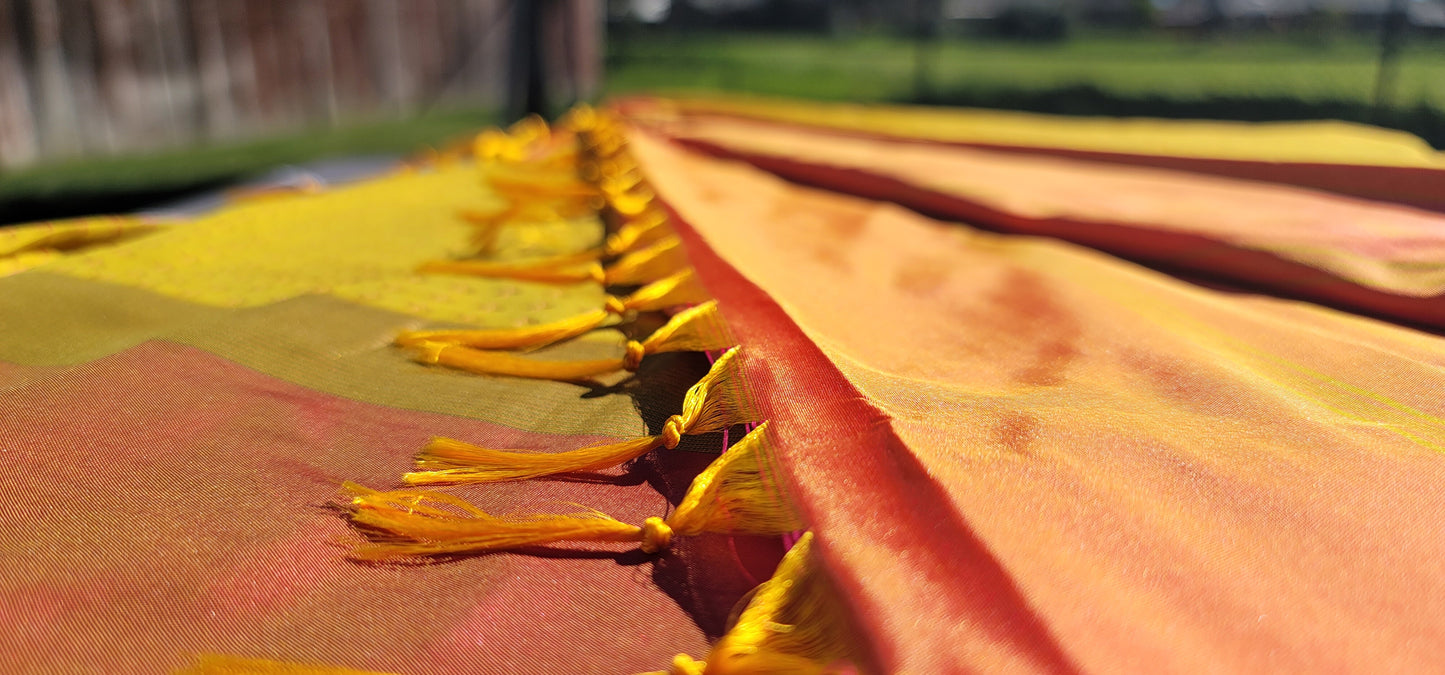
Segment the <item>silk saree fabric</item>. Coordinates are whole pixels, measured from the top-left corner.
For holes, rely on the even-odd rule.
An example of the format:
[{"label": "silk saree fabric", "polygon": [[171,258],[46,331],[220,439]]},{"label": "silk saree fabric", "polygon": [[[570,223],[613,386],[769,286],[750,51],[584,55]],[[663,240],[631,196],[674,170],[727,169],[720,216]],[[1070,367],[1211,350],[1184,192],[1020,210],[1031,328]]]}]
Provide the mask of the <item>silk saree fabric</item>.
[{"label": "silk saree fabric", "polygon": [[[112,220],[31,226],[0,242],[14,273],[0,278],[0,488],[0,610],[11,629],[0,640],[0,669],[16,672],[779,673],[1433,671],[1445,633],[1441,479],[1445,473],[1445,344],[1439,336],[1337,308],[1428,325],[1435,251],[1434,214],[1396,204],[1219,175],[1215,165],[1165,169],[982,151],[962,144],[978,124],[897,124],[886,134],[836,134],[853,109],[794,105],[818,114],[782,125],[692,102],[647,101],[573,113],[549,134],[535,122],[481,133],[460,159],[448,154],[345,189],[253,197],[188,222]],[[798,181],[797,166],[848,170],[1026,215],[1042,204],[1071,227],[1041,232],[878,193],[866,182]],[[1402,160],[1397,138],[1357,129],[1353,155],[1295,159],[1430,171],[1428,153]],[[1130,195],[1140,184],[1215,196],[1241,213],[1235,223]],[[1309,295],[1229,256],[1321,273],[1346,295]],[[1157,237],[1183,232],[1210,247],[1192,266],[1161,264]],[[1098,150],[1099,137],[1044,123],[1037,146]],[[1262,137],[1334,138],[1339,129],[1304,127],[1240,131]],[[1128,237],[1090,238],[1100,212],[1129,228]],[[1168,275],[1181,268],[1234,282],[1222,291]],[[1281,231],[1308,242],[1315,254],[1291,258]],[[1383,297],[1415,301],[1418,314],[1393,314]],[[1233,131],[1179,128],[1196,143]],[[966,180],[994,169],[1005,178],[969,188]],[[1262,160],[1271,144],[1252,142],[1244,161]],[[1069,199],[1037,194],[1073,181]],[[897,145],[904,132],[935,141]]]},{"label": "silk saree fabric", "polygon": [[869,105],[831,104],[735,97],[724,99],[695,98],[667,101],[667,109],[688,114],[773,121],[845,135],[974,148],[1178,170],[1294,185],[1441,211],[1445,209],[1445,195],[1439,190],[1445,159],[1421,139],[1407,133],[1336,121],[1265,123],[1189,120],[1086,118],[1003,111]]}]

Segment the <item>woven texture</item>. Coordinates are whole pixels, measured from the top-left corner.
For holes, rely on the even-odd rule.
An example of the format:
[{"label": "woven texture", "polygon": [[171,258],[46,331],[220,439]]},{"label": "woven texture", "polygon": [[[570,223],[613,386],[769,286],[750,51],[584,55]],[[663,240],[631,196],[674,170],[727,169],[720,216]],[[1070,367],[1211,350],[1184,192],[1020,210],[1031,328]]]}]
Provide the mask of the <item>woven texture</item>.
[{"label": "woven texture", "polygon": [[[608,111],[579,110],[551,129],[537,119],[477,136],[478,165],[445,154],[341,190],[251,195],[188,222],[91,219],[0,231],[0,626],[0,671],[19,673],[168,673],[198,662],[312,664],[401,674],[715,672],[748,662],[841,673],[1059,672],[1431,672],[1445,638],[1445,340],[1427,331],[1445,327],[1445,221],[1426,208],[1438,200],[1439,158],[1401,135],[1353,126],[1084,121],[1018,115],[745,101],[628,100]],[[479,469],[422,502],[403,482],[427,447],[434,472]],[[418,271],[459,259],[496,277]],[[515,352],[441,342],[510,338]],[[581,383],[546,379],[578,368],[603,373]],[[600,286],[610,273],[652,286]]]},{"label": "woven texture", "polygon": [[1437,485],[1445,475],[1444,345],[1436,338],[1307,305],[1209,292],[1065,243],[992,235],[937,223],[889,206],[793,187],[751,168],[686,154],[640,132],[632,143],[662,197],[690,227],[695,263],[736,329],[779,436],[796,495],[891,671],[1098,671],[1425,670],[1437,657],[1428,646],[1445,637],[1442,543],[1435,523],[1445,504]]}]

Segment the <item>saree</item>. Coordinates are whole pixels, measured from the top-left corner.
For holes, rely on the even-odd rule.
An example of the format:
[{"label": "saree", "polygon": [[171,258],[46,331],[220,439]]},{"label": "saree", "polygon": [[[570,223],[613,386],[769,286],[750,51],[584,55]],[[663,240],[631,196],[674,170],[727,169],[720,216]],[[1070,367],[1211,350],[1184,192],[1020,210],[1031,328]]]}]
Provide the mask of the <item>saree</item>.
[{"label": "saree", "polygon": [[[10,234],[14,273],[0,278],[0,488],[0,596],[7,626],[0,661],[7,672],[578,672],[765,673],[1432,670],[1445,632],[1441,538],[1445,342],[1410,325],[1433,327],[1436,215],[1390,202],[1206,172],[1052,157],[1044,165],[948,143],[898,145],[880,135],[837,135],[820,113],[812,126],[745,119],[691,113],[694,101],[635,100],[546,124],[533,119],[348,188],[247,199],[184,223],[110,219],[30,226]],[[1169,206],[1164,194],[1204,194],[1236,210],[1233,223]],[[988,209],[946,212],[906,197],[939,194]],[[1073,179],[1084,186],[1063,201],[1044,193]],[[1288,285],[1281,270],[1326,282]],[[1004,183],[968,182],[993,167]],[[1287,220],[1308,205],[1314,221]]]}]

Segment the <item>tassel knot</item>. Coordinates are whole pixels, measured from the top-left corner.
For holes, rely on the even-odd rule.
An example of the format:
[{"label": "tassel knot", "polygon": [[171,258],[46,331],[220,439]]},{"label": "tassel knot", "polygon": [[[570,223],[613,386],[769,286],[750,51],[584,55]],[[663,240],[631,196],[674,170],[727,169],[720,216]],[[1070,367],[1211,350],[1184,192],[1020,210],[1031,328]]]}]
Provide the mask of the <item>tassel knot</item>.
[{"label": "tassel knot", "polygon": [[650,517],[645,520],[642,530],[642,539],[641,550],[646,553],[656,553],[669,547],[673,534],[673,529],[660,517]]},{"label": "tassel knot", "polygon": [[420,352],[417,358],[421,362],[429,364],[435,364],[439,363],[442,353],[450,346],[446,343],[430,341],[424,341],[419,344]]},{"label": "tassel knot", "polygon": [[638,369],[643,358],[647,355],[647,351],[642,343],[630,340],[626,344],[626,351],[623,361],[623,369],[629,372],[634,372]]},{"label": "tassel knot", "polygon": [[662,442],[665,447],[670,450],[675,449],[681,441],[682,437],[686,432],[686,420],[680,415],[673,415],[667,419],[663,426],[661,434]]},{"label": "tassel knot", "polygon": [[684,654],[677,654],[665,675],[703,675],[707,664],[703,661],[695,660]]}]

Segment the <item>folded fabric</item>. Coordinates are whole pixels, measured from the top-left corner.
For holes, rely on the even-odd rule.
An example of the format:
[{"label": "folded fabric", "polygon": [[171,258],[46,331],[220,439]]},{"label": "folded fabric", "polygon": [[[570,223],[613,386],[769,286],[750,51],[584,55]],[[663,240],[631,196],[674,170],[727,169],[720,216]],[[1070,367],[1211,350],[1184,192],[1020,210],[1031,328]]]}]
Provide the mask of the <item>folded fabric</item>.
[{"label": "folded fabric", "polygon": [[746,166],[686,153],[640,130],[630,135],[631,147],[662,200],[673,209],[697,272],[715,295],[744,352],[760,412],[773,422],[779,463],[846,599],[887,672],[1048,672],[1427,671],[1445,634],[1445,538],[1438,536],[1445,475],[1445,344],[1438,338],[1304,304],[1204,290],[1067,243],[993,235],[938,223],[894,207],[793,186]]},{"label": "folded fabric", "polygon": [[1445,214],[1277,185],[1150,168],[1126,167],[1075,160],[999,153],[969,148],[902,143],[868,138],[849,138],[769,123],[733,119],[683,118],[657,127],[690,147],[747,161],[789,179],[844,193],[891,201],[934,216],[963,221],[1005,232],[1051,236],[1083,244],[1171,271],[1247,289],[1312,300],[1436,329],[1445,329]]},{"label": "folded fabric", "polygon": [[662,109],[700,115],[741,117],[785,122],[813,130],[988,149],[1199,172],[1320,189],[1445,212],[1445,156],[1408,133],[1337,121],[1257,123],[1247,122],[1063,116],[1007,111],[825,103],[733,97],[729,98],[631,99],[623,102],[627,109]]}]

